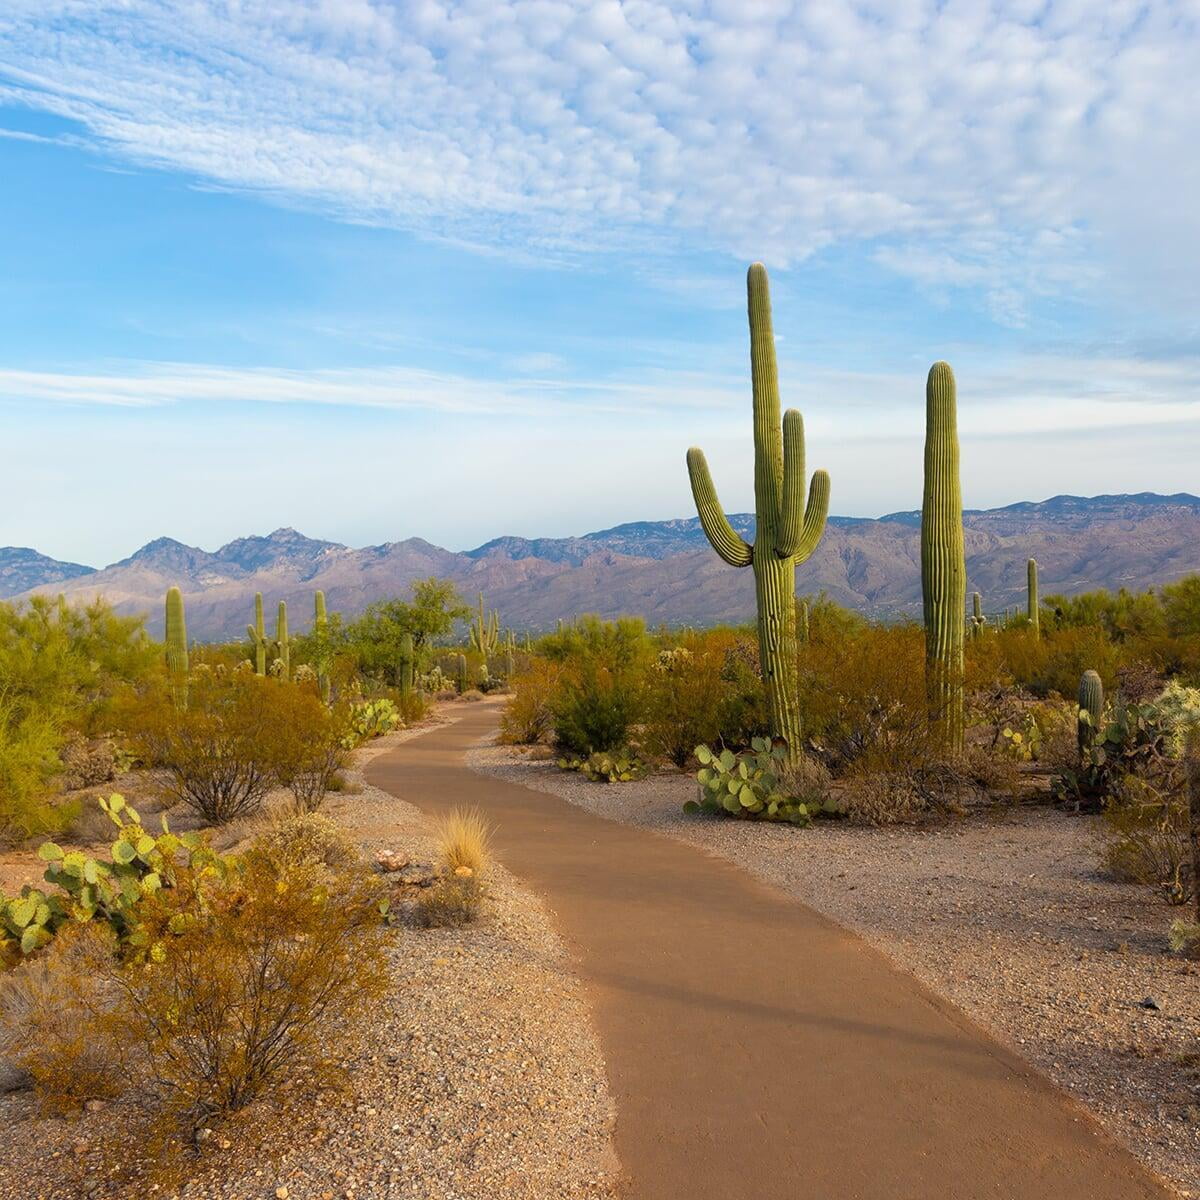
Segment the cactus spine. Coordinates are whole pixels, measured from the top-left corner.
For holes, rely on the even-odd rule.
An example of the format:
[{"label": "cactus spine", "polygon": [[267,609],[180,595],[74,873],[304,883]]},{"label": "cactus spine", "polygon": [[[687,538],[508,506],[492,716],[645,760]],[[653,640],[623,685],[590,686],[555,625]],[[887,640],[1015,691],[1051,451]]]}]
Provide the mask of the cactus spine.
[{"label": "cactus spine", "polygon": [[290,680],[290,642],[288,630],[286,601],[279,601],[275,643],[276,655],[276,662],[280,664],[279,671],[280,677],[286,680]]},{"label": "cactus spine", "polygon": [[940,361],[931,367],[927,380],[923,502],[921,532],[921,556],[923,603],[926,638],[926,684],[930,716],[945,748],[954,754],[962,750],[964,731],[963,688],[963,619],[966,576],[956,410],[956,386],[951,366]]},{"label": "cactus spine", "polygon": [[317,678],[319,694],[323,702],[328,705],[331,698],[331,685],[328,667],[329,663],[328,626],[326,603],[323,590],[316,590],[314,600],[314,626],[317,667]]},{"label": "cactus spine", "polygon": [[456,690],[460,695],[466,692],[468,686],[467,663],[465,655],[461,653],[457,656],[456,671]]},{"label": "cactus spine", "polygon": [[1038,567],[1035,558],[1029,558],[1027,562],[1027,615],[1035,637],[1040,635],[1038,579]]},{"label": "cactus spine", "polygon": [[1102,681],[1097,672],[1089,669],[1083,673],[1079,686],[1078,703],[1079,708],[1077,730],[1078,744],[1081,757],[1090,751],[1101,728],[1104,698]]},{"label": "cactus spine", "polygon": [[179,587],[172,587],[166,592],[165,609],[165,655],[169,684],[175,704],[182,707],[187,705],[189,667],[184,602]]},{"label": "cactus spine", "polygon": [[414,646],[412,634],[407,632],[401,636],[400,648],[399,681],[400,692],[404,696],[408,696],[413,691],[414,669]]},{"label": "cactus spine", "polygon": [[704,454],[698,447],[689,448],[687,460],[692,490],[702,527],[716,553],[728,564],[741,568],[752,566],[755,575],[760,663],[768,700],[772,734],[783,739],[793,760],[800,756],[802,743],[798,699],[795,582],[795,566],[810,557],[824,533],[829,497],[829,476],[823,471],[814,472],[805,504],[805,446],[802,414],[793,409],[781,414],[768,279],[765,268],[758,262],[750,267],[747,280],[751,357],[755,467],[756,532],[754,546],[747,544],[730,524],[718,500]]},{"label": "cactus spine", "polygon": [[255,624],[247,626],[247,634],[252,644],[254,651],[255,670],[257,675],[262,676],[266,674],[267,668],[267,642],[265,632],[264,610],[262,592],[257,592],[255,598]]}]

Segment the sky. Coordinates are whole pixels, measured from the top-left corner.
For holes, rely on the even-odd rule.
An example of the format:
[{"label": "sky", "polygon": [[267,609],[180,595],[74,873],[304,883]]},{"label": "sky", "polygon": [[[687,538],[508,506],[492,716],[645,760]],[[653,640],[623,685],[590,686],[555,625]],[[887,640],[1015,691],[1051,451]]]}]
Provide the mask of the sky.
[{"label": "sky", "polygon": [[1200,0],[794,3],[771,0],[204,0],[3,0],[0,32],[0,541],[99,566],[162,534],[207,548],[283,525],[356,546],[419,536],[456,550],[505,534],[547,537],[693,513],[683,454],[702,444],[728,511],[754,507],[744,271],[756,259],[770,269],[783,403],[804,411],[809,465],[830,470],[833,513],[866,516],[919,507],[925,373],[936,358],[951,361],[958,379],[964,503],[979,508],[1066,493],[1200,491]]}]

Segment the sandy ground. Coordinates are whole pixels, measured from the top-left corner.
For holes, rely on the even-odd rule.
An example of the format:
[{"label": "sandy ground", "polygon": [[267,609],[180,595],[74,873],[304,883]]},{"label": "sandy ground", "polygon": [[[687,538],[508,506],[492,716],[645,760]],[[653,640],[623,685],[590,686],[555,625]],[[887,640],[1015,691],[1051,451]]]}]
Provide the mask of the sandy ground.
[{"label": "sandy ground", "polygon": [[[228,1148],[211,1150],[201,1174],[178,1194],[187,1200],[203,1197],[376,1200],[597,1200],[612,1195],[617,1168],[611,1145],[613,1114],[602,1058],[577,978],[542,903],[498,866],[489,874],[489,899],[483,919],[463,930],[396,930],[390,961],[394,985],[373,1016],[363,1043],[349,1063],[350,1092],[343,1100],[315,1106],[310,1125],[279,1130],[263,1149],[241,1155],[236,1131]],[[82,1196],[126,1200],[92,1173],[91,1146],[120,1119],[120,1105],[63,1119],[40,1118],[29,1093],[0,1096],[0,1197],[24,1200]],[[419,729],[392,735],[361,751],[348,780],[361,791],[330,796],[325,808],[368,852],[393,847],[428,862],[435,852],[431,827],[416,809],[364,784],[360,768],[369,757],[423,732]]]},{"label": "sandy ground", "polygon": [[976,815],[925,829],[870,830],[826,823],[809,830],[683,815],[681,805],[695,793],[691,777],[667,774],[620,785],[595,784],[504,747],[485,747],[471,753],[471,766],[484,773],[554,794],[604,816],[680,838],[737,864],[857,932],[1014,1049],[1095,1112],[1105,1126],[1185,1195],[1200,1195],[1200,1114],[1197,967],[1168,954],[1165,934],[1173,914],[1146,889],[1106,881],[1096,870],[1097,821],[1039,808]]}]

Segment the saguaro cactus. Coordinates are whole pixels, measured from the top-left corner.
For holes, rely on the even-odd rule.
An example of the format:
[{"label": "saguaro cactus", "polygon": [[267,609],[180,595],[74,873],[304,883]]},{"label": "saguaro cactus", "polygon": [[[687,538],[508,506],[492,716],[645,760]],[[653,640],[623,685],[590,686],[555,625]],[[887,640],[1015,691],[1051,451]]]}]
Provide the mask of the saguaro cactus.
[{"label": "saguaro cactus", "polygon": [[487,661],[499,644],[499,614],[494,609],[489,615],[485,609],[483,592],[479,592],[479,601],[478,616],[471,621],[469,629],[470,645],[481,655],[483,675],[487,677]]},{"label": "saguaro cactus", "polygon": [[266,675],[267,666],[267,642],[265,632],[264,610],[262,592],[257,592],[255,598],[255,624],[247,626],[247,634],[253,646],[255,655],[255,672],[260,676]]},{"label": "saguaro cactus", "polygon": [[172,587],[166,592],[165,607],[165,657],[170,688],[176,704],[182,706],[187,704],[188,676],[189,667],[184,602],[179,587]]},{"label": "saguaro cactus", "polygon": [[981,593],[975,590],[972,594],[972,614],[970,630],[973,639],[978,639],[982,637],[986,624],[982,611]]},{"label": "saguaro cactus", "polygon": [[1032,557],[1027,560],[1027,615],[1035,636],[1040,636],[1038,577],[1038,568],[1036,560]]},{"label": "saguaro cactus", "polygon": [[1099,674],[1094,670],[1089,669],[1083,673],[1079,686],[1077,735],[1080,754],[1085,755],[1089,752],[1101,728],[1104,698],[1103,686]]},{"label": "saguaro cactus", "polygon": [[926,637],[926,684],[930,717],[946,749],[954,753],[962,750],[964,731],[963,692],[963,620],[966,577],[956,411],[956,385],[950,365],[938,361],[929,370],[926,393],[926,429],[921,544],[923,606]]},{"label": "saguaro cactus", "polygon": [[414,675],[414,646],[412,633],[406,633],[401,636],[399,663],[399,683],[401,694],[407,696],[412,692]]},{"label": "saguaro cactus", "polygon": [[465,655],[460,653],[457,657],[456,670],[456,690],[460,695],[466,692],[468,688],[468,684],[467,661]]},{"label": "saguaro cactus", "polygon": [[288,629],[286,601],[279,601],[275,645],[276,659],[280,664],[280,676],[285,680],[290,680],[290,642]]},{"label": "saguaro cactus", "polygon": [[784,739],[792,759],[799,757],[802,746],[796,665],[795,566],[810,556],[822,537],[827,516],[830,482],[825,471],[814,472],[805,504],[805,447],[802,415],[795,409],[781,414],[768,279],[765,268],[758,262],[749,267],[747,282],[751,356],[755,458],[756,535],[753,546],[746,543],[730,524],[719,502],[703,451],[693,446],[687,453],[689,475],[700,522],[713,548],[726,563],[739,568],[753,566],[756,585],[757,619],[761,669],[767,694],[772,734]]},{"label": "saguaro cactus", "polygon": [[330,648],[328,641],[328,625],[325,596],[322,590],[316,590],[314,598],[314,626],[316,658],[316,670],[319,694],[325,705],[331,701],[331,685],[329,671]]}]

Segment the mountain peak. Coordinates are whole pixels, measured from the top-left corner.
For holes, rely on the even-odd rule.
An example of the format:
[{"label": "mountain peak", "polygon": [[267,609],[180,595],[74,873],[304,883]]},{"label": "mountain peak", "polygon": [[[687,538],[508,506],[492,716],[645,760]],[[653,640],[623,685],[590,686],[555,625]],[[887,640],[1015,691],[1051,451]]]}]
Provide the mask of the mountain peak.
[{"label": "mountain peak", "polygon": [[284,564],[299,569],[302,576],[330,553],[347,550],[342,544],[307,537],[291,527],[279,527],[267,535],[254,535],[236,539],[219,548],[214,557],[251,572]]}]

